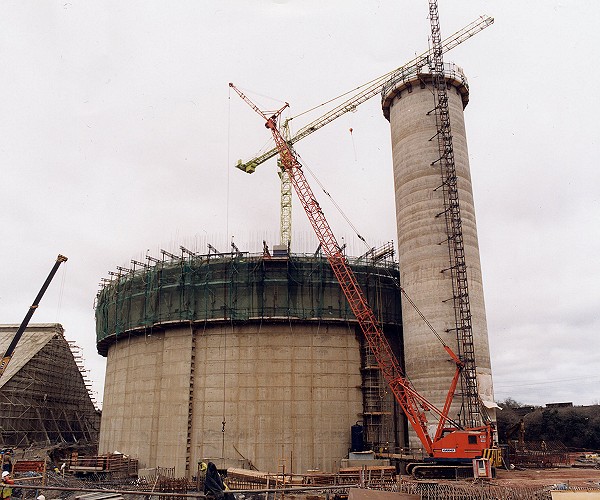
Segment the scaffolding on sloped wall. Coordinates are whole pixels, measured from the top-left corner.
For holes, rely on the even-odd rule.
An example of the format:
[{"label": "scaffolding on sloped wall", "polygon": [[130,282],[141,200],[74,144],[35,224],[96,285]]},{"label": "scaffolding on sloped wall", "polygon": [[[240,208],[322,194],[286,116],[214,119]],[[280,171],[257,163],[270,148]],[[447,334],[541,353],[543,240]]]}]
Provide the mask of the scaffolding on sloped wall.
[{"label": "scaffolding on sloped wall", "polygon": [[[72,347],[64,337],[64,332],[61,324],[35,324],[28,326],[16,349],[11,363],[3,376],[0,386],[0,445],[7,447],[47,446],[62,443],[97,443],[100,424],[100,413],[95,407],[83,375],[72,351]],[[3,344],[10,341],[19,325],[0,325],[0,339]]]}]

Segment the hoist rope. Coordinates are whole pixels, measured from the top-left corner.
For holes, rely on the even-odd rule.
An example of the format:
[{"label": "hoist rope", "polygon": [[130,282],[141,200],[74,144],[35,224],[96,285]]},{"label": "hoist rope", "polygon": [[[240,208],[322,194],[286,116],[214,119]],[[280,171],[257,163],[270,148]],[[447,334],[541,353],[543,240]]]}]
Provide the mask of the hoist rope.
[{"label": "hoist rope", "polygon": [[[230,198],[230,168],[231,136],[231,87],[228,87],[228,113],[227,136],[227,157],[226,166],[227,176],[226,187],[227,191],[226,196],[226,235],[229,236]],[[228,326],[225,325],[223,337],[224,348],[223,353],[223,368],[222,381],[223,385],[222,404],[222,448],[221,457],[225,457],[225,437],[226,415],[226,375],[227,353],[227,332]],[[224,305],[227,309],[227,304]]]},{"label": "hoist rope", "polygon": [[401,294],[413,308],[428,327],[444,347],[448,347],[442,338],[430,322],[401,285],[398,279],[395,278],[388,267],[385,267],[385,271],[387,275],[394,283],[397,288],[401,293]]},{"label": "hoist rope", "polygon": [[[258,96],[275,102],[279,104],[285,104],[285,101],[268,96],[255,91],[240,87],[236,86],[240,91],[247,95]],[[268,115],[275,112],[277,110],[273,110],[269,111],[266,107],[262,106],[258,106],[263,112],[266,115]],[[231,87],[228,88],[231,90]],[[255,101],[255,99],[252,100]]]},{"label": "hoist rope", "polygon": [[329,192],[325,188],[325,187],[310,168],[307,164],[300,156],[296,150],[296,154],[302,166],[309,172],[311,176],[317,183],[325,195],[330,199],[334,206],[340,214],[346,221],[351,228],[357,236],[365,245],[369,250],[371,247],[364,237],[359,233],[356,227],[342,209]]},{"label": "hoist rope", "polygon": [[411,298],[407,293],[404,288],[401,287],[399,283],[396,283],[402,295],[406,298],[409,303],[415,310],[421,318],[434,334],[442,344],[445,348],[447,345],[429,321],[417,306]]},{"label": "hoist rope", "polygon": [[321,103],[303,112],[293,116],[287,120],[290,121],[313,111],[319,108],[329,104],[341,98],[345,97],[366,87],[370,87],[379,82],[388,79],[389,77],[395,71],[391,71],[383,75],[361,85],[343,93],[335,97]]}]

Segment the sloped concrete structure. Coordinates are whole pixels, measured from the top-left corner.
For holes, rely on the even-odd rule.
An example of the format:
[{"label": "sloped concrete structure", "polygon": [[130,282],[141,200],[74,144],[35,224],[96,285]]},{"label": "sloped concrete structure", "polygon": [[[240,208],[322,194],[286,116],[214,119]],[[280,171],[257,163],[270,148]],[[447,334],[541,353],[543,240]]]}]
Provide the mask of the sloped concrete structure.
[{"label": "sloped concrete structure", "polygon": [[[61,325],[52,324],[29,324],[17,345],[10,362],[0,381],[0,445],[8,447],[26,447],[32,445],[47,445],[80,442],[97,443],[100,424],[100,415],[91,398],[84,379]],[[20,325],[0,325],[0,350],[4,353]]]}]

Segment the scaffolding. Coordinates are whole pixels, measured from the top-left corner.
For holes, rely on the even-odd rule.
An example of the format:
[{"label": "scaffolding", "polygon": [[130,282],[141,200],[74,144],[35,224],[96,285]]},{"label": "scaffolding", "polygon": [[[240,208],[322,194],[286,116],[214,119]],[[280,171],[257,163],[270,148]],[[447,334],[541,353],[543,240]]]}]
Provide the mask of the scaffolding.
[{"label": "scaffolding", "polygon": [[[98,438],[100,415],[91,398],[89,388],[82,372],[82,358],[76,361],[72,349],[79,350],[64,338],[64,330],[60,324],[38,324],[29,326],[17,346],[11,363],[0,381],[0,445],[7,447],[47,446],[65,443],[96,443]],[[0,325],[0,344],[7,346],[19,325]]]},{"label": "scaffolding", "polygon": [[452,283],[452,298],[454,307],[455,325],[460,358],[463,364],[461,372],[462,402],[460,421],[470,427],[476,427],[483,423],[479,399],[474,343],[468,284],[466,257],[459,196],[459,192],[451,127],[447,77],[443,60],[443,49],[440,30],[437,0],[429,0],[429,15],[432,39],[432,60],[431,69],[432,75],[435,117],[437,130],[436,136],[440,157],[431,164],[439,166],[442,180],[443,210],[439,215],[443,215],[445,220],[449,258],[449,267],[441,272],[450,271]]},{"label": "scaffolding", "polygon": [[[300,254],[272,257],[264,254],[234,253],[198,255],[188,251],[180,257],[164,252],[173,258],[169,260],[152,259],[153,265],[135,269],[117,268],[117,272],[109,273],[112,278],[104,281],[96,300],[96,328],[98,353],[105,356],[110,345],[123,335],[142,334],[168,324],[203,323],[209,321],[296,320],[344,321],[356,323],[354,316],[325,257]],[[361,258],[349,260],[366,295],[383,324],[401,325],[400,294],[396,284],[398,277],[398,265],[390,261]]]},{"label": "scaffolding", "polygon": [[[166,327],[180,324],[201,326],[209,322],[224,322],[238,324],[254,322],[292,322],[305,323],[345,322],[361,343],[361,367],[363,399],[363,424],[366,429],[366,444],[375,450],[384,451],[403,446],[403,417],[387,387],[374,358],[362,336],[358,324],[326,259],[320,255],[292,254],[275,255],[242,253],[236,248],[234,252],[199,255],[187,249],[179,256],[163,251],[163,257],[168,256],[169,260],[151,259],[152,265],[135,266],[131,269],[118,268],[104,284],[98,295],[96,305],[97,345],[99,354],[107,355],[110,345],[130,336],[147,335]],[[375,249],[360,257],[349,260],[366,296],[380,320],[384,331],[398,358],[402,360],[402,338],[400,292],[397,286],[398,266],[393,261],[393,244],[388,244],[380,250]],[[192,359],[196,347],[192,344]],[[188,435],[188,448],[192,445]]]},{"label": "scaffolding", "polygon": [[366,343],[363,343],[361,357],[364,439],[366,447],[379,453],[388,453],[393,452],[395,448],[403,446],[404,439],[399,435],[398,417],[401,413],[390,391],[373,354]]}]

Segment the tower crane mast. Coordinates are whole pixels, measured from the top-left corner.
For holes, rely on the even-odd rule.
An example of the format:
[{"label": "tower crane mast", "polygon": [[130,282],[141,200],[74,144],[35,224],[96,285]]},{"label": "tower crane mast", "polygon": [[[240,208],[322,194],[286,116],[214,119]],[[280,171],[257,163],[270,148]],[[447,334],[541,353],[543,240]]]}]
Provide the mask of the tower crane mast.
[{"label": "tower crane mast", "polygon": [[432,165],[439,164],[442,179],[443,211],[445,221],[450,264],[448,270],[451,276],[455,324],[459,353],[464,364],[461,375],[462,397],[461,415],[464,422],[469,426],[482,425],[482,416],[476,371],[473,331],[472,327],[462,222],[451,126],[447,87],[443,58],[444,47],[441,38],[437,0],[429,0],[429,14],[432,46],[431,55],[431,69],[433,85],[434,111],[437,130],[436,134],[438,147],[439,157]]},{"label": "tower crane mast", "polygon": [[[447,417],[463,363],[447,345],[443,346],[456,364],[456,372],[449,389],[443,410],[439,410],[424,397],[418,393],[402,372],[400,365],[353,272],[347,261],[319,204],[315,197],[294,151],[279,129],[280,114],[288,107],[287,103],[276,112],[264,112],[259,108],[231,82],[230,87],[258,114],[265,120],[265,126],[271,132],[277,148],[283,168],[288,172],[293,186],[313,228],[320,242],[321,248],[329,263],[355,316],[365,338],[391,391],[426,450],[434,462],[428,466],[419,465],[425,474],[431,471],[439,472],[441,466],[436,461],[447,461],[463,464],[483,455],[483,451],[492,447],[492,428],[490,424],[474,428],[465,428]],[[426,411],[431,411],[439,420],[434,438],[429,433]]]}]

